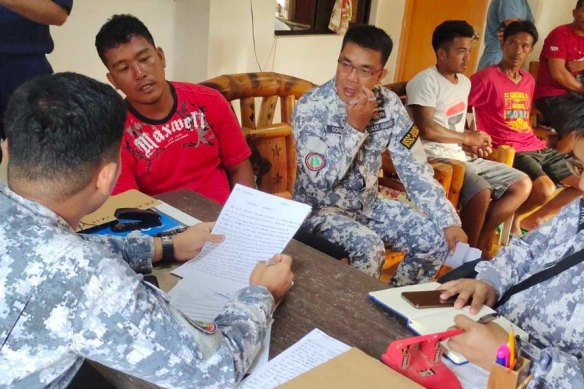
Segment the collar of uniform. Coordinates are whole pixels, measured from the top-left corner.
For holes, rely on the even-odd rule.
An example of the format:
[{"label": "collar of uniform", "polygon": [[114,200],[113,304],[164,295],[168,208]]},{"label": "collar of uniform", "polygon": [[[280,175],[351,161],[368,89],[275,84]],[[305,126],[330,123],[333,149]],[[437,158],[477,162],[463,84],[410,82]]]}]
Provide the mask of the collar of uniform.
[{"label": "collar of uniform", "polygon": [[8,200],[18,204],[19,207],[26,209],[33,214],[39,217],[48,219],[52,225],[54,224],[65,229],[73,231],[70,225],[60,216],[50,209],[41,204],[26,198],[14,192],[6,185],[0,184],[0,193],[5,196]]}]

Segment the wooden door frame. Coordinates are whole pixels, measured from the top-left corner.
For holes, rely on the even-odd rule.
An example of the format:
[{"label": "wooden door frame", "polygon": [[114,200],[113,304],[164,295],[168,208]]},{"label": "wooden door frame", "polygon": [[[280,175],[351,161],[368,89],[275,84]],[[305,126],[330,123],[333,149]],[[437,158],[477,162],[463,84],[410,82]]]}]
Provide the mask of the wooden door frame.
[{"label": "wooden door frame", "polygon": [[401,32],[400,37],[400,41],[397,60],[396,65],[396,72],[394,73],[394,77],[393,82],[402,81],[402,77],[404,72],[405,66],[406,54],[406,50],[401,49],[408,46],[409,40],[411,20],[412,20],[414,7],[413,0],[406,0],[403,20]]},{"label": "wooden door frame", "polygon": [[[398,55],[396,65],[396,70],[394,74],[393,82],[408,81],[402,79],[405,69],[406,51],[401,48],[408,47],[410,35],[410,27],[411,27],[414,10],[414,0],[406,0],[400,38],[400,43],[398,49]],[[485,34],[487,10],[491,1],[492,0],[486,0],[485,7],[483,10],[483,22],[481,34]],[[476,66],[481,57],[477,57]],[[482,43],[484,38],[481,36],[480,38]]]}]

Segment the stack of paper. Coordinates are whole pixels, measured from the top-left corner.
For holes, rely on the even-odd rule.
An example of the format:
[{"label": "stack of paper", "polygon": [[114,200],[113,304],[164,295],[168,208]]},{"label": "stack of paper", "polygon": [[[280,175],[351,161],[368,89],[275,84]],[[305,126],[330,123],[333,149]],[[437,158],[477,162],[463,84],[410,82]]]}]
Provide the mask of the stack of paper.
[{"label": "stack of paper", "polygon": [[[267,261],[276,254],[281,253],[292,238],[310,211],[309,206],[262,192],[236,184],[213,229],[213,234],[222,234],[226,239],[220,244],[206,243],[197,257],[174,270],[173,273],[183,278],[170,292],[171,304],[192,320],[211,322],[223,309],[225,305],[237,291],[249,285],[250,274],[259,260]],[[266,340],[262,358],[267,361],[269,338],[269,331]]]},{"label": "stack of paper", "polygon": [[329,336],[318,329],[314,329],[299,341],[289,348],[274,358],[255,373],[244,380],[239,387],[242,389],[265,389],[274,388],[308,371],[349,350],[349,346]]}]

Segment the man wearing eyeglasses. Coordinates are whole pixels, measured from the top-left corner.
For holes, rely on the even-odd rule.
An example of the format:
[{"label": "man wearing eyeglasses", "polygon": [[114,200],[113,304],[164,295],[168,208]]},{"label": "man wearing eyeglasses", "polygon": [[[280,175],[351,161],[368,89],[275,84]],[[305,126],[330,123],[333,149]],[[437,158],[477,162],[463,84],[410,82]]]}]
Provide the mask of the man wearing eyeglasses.
[{"label": "man wearing eyeglasses", "polygon": [[[370,275],[378,277],[384,260],[386,244],[407,253],[392,281],[393,285],[407,285],[431,279],[444,261],[449,250],[453,252],[457,241],[466,242],[467,238],[460,226],[460,220],[441,187],[433,178],[433,172],[418,138],[418,131],[412,124],[398,96],[378,84],[388,72],[384,68],[392,48],[391,38],[382,29],[366,25],[353,25],[344,37],[335,78],[309,92],[296,105],[293,121],[293,129],[297,147],[297,175],[294,192],[294,199],[313,205],[313,211],[305,223],[305,227],[345,249],[349,254],[351,265]],[[377,195],[377,179],[381,164],[381,154],[387,148],[391,154],[392,161],[410,197],[420,210],[415,210],[402,202],[380,199]]]}]

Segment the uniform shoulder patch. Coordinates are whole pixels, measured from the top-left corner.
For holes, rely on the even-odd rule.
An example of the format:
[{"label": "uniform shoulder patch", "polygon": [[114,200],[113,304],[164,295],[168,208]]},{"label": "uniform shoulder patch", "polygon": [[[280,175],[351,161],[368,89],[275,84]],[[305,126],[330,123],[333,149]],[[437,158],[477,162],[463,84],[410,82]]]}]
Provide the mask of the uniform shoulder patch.
[{"label": "uniform shoulder patch", "polygon": [[419,129],[414,125],[412,125],[408,131],[403,137],[400,142],[409,150],[411,149],[419,137]]},{"label": "uniform shoulder patch", "polygon": [[324,156],[324,155],[318,153],[310,152],[305,158],[305,164],[309,170],[314,171],[318,171],[322,169],[326,164],[326,160]]}]

